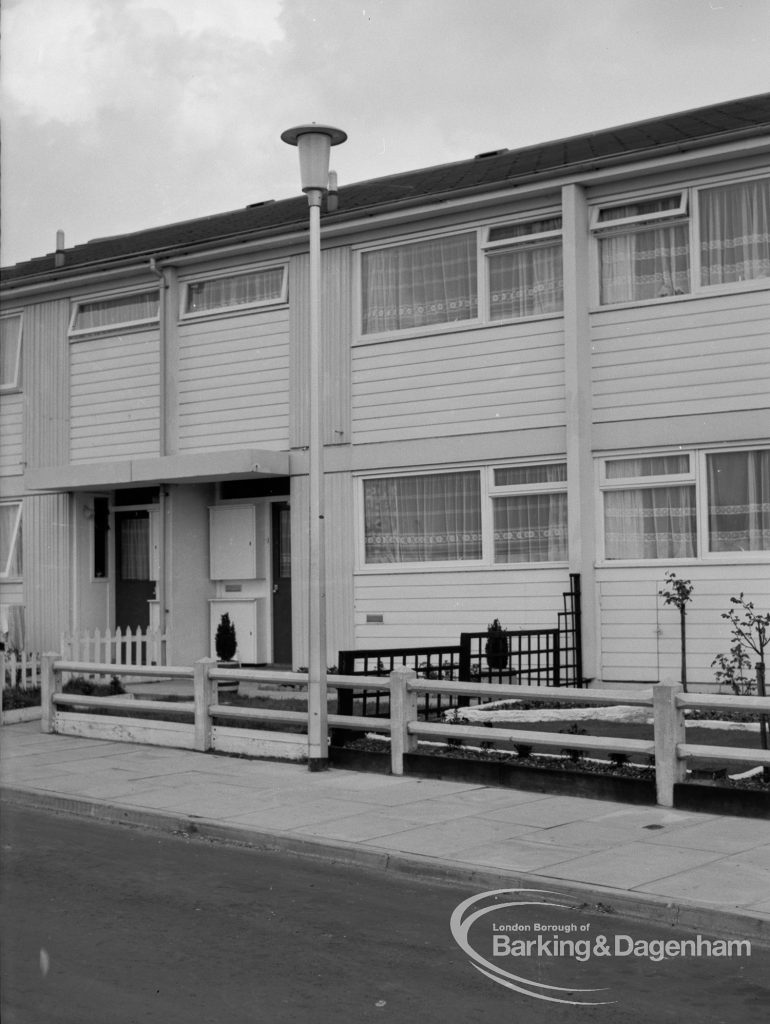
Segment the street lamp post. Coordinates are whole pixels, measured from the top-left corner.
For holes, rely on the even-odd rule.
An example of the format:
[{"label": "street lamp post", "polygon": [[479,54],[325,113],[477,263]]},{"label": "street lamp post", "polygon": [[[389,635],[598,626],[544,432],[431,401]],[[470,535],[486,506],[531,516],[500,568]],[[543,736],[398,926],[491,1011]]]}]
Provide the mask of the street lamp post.
[{"label": "street lamp post", "polygon": [[346,141],[346,132],[325,125],[309,124],[286,130],[281,135],[282,140],[298,147],[302,190],[307,194],[309,209],[310,317],[308,398],[309,404],[309,516],[308,657],[308,766],[310,771],[324,770],[328,761],[326,626],[326,589],[324,523],[323,413],[320,368],[321,273],[320,210],[323,196],[328,187],[330,147]]}]

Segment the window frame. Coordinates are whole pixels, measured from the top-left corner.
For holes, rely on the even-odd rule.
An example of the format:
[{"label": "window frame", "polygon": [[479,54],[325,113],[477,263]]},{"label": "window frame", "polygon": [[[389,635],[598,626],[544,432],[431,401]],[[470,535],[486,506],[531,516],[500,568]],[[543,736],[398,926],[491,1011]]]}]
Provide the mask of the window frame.
[{"label": "window frame", "polygon": [[18,318],[18,329],[15,341],[16,350],[14,362],[14,368],[12,376],[9,381],[4,383],[0,379],[0,392],[4,393],[8,393],[21,390],[22,347],[23,335],[23,315],[22,311],[11,311],[5,312],[0,316],[0,320],[9,321]]},{"label": "window frame", "polygon": [[[442,230],[426,231],[353,246],[355,265],[354,311],[354,344],[365,344],[410,337],[422,336],[550,319],[563,318],[564,310],[497,319],[490,319],[488,255],[520,248],[534,248],[551,243],[556,239],[562,239],[562,267],[564,258],[563,233],[563,213],[560,205],[556,207],[552,205],[512,215],[496,217],[481,224],[453,225]],[[477,317],[464,320],[376,332],[364,332],[363,256],[368,253],[382,251],[386,249],[472,233],[476,236]],[[562,220],[562,228],[541,232],[534,232],[524,236],[488,241],[491,230],[557,218]]]},{"label": "window frame", "polygon": [[7,580],[18,580],[23,579],[23,559],[21,566],[21,572],[12,574],[10,570],[16,548],[20,541],[22,525],[23,501],[17,500],[0,501],[0,508],[11,508],[15,506],[17,510],[15,520],[11,530],[10,541],[6,558],[0,565],[0,579]]},{"label": "window frame", "polygon": [[[592,295],[591,312],[637,307],[676,301],[689,301],[710,295],[731,294],[770,288],[770,277],[755,278],[740,282],[701,284],[701,256],[699,230],[701,194],[707,190],[764,180],[770,177],[766,172],[753,171],[742,174],[723,175],[693,184],[670,188],[642,189],[621,197],[616,194],[610,197],[592,201],[589,210],[589,231],[591,238]],[[669,223],[684,223],[688,224],[689,266],[689,291],[644,299],[624,300],[606,304],[601,301],[602,285],[601,272],[600,239],[614,235],[633,233]],[[679,208],[606,221],[599,221],[601,211],[629,205],[635,202],[651,202],[672,197],[678,194],[682,196]]]},{"label": "window frame", "polygon": [[[567,480],[536,484],[494,485],[494,473],[496,469],[519,468],[562,464],[566,467],[566,455],[514,460],[501,460],[490,463],[466,465],[457,464],[421,469],[369,472],[356,477],[356,513],[357,533],[356,554],[356,573],[376,575],[399,573],[460,571],[561,570],[569,564],[568,557],[557,561],[495,562],[494,545],[494,520],[493,499],[497,497],[543,493],[567,493]],[[481,514],[481,559],[412,562],[366,563],[365,539],[366,535],[364,481],[376,480],[411,477],[421,477],[462,472],[475,472],[479,473]]]},{"label": "window frame", "polygon": [[[596,482],[599,499],[599,513],[596,517],[596,538],[597,566],[602,568],[663,566],[677,564],[700,564],[761,563],[770,562],[770,550],[738,551],[712,551],[710,547],[709,525],[708,456],[768,450],[770,447],[770,443],[693,446],[683,449],[639,450],[605,453],[596,458]],[[697,554],[691,557],[675,556],[668,558],[606,558],[605,507],[604,494],[610,491],[693,485],[695,489],[695,541]],[[687,473],[658,475],[646,477],[629,477],[607,478],[606,463],[612,461],[637,458],[650,458],[688,455],[690,468]]]},{"label": "window frame", "polygon": [[[84,296],[72,301],[72,308],[67,335],[73,340],[111,333],[142,330],[155,325],[159,325],[160,319],[161,295],[160,287],[145,287],[102,294]],[[129,299],[134,296],[147,295],[158,294],[158,315],[154,317],[123,321],[93,327],[75,328],[77,318],[82,308],[86,306],[114,300]]]},{"label": "window frame", "polygon": [[[204,318],[236,315],[250,312],[254,310],[282,306],[288,304],[289,266],[288,261],[279,261],[257,266],[251,265],[192,276],[180,282],[180,302],[179,315],[180,321],[195,321]],[[282,272],[281,296],[275,299],[259,300],[253,302],[219,306],[203,310],[187,310],[190,286],[224,279],[243,277],[274,271],[280,269]]]}]

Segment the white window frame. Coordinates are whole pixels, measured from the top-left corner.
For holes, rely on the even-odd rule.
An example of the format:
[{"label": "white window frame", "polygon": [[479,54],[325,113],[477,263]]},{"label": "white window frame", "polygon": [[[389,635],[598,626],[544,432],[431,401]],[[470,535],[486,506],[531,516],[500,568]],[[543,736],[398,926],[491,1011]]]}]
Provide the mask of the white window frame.
[{"label": "white window frame", "polygon": [[[70,338],[75,339],[79,338],[145,328],[152,325],[159,324],[160,308],[160,288],[152,286],[117,292],[85,296],[73,302],[68,332]],[[94,327],[76,328],[75,323],[82,308],[89,305],[112,301],[117,301],[147,294],[158,294],[158,303],[159,311],[157,316],[106,324]]]},{"label": "white window frame", "polygon": [[4,313],[1,319],[6,322],[18,318],[18,328],[16,340],[16,352],[13,373],[10,379],[4,383],[0,380],[0,392],[8,392],[20,390],[21,357],[22,349],[23,327],[23,315],[20,311]]},{"label": "white window frame", "polygon": [[[596,460],[596,477],[599,496],[599,513],[596,517],[596,538],[597,564],[603,568],[637,566],[710,563],[726,564],[739,562],[756,563],[770,562],[770,551],[722,552],[711,551],[708,522],[709,503],[707,457],[711,455],[766,450],[770,444],[744,444],[736,443],[725,446],[709,446],[648,451],[629,451],[606,453]],[[604,494],[609,491],[693,485],[695,489],[696,556],[690,557],[676,557],[655,559],[607,558],[605,544],[605,509]],[[610,478],[606,475],[606,462],[640,458],[659,458],[686,455],[689,459],[689,468],[686,473]]]},{"label": "white window frame", "polygon": [[[705,285],[701,284],[701,261],[699,231],[700,207],[700,196],[704,191],[766,179],[768,174],[754,172],[741,175],[726,175],[705,180],[693,185],[651,191],[643,189],[623,197],[615,196],[593,202],[590,208],[589,222],[592,252],[593,303],[591,309],[596,312],[612,309],[625,308],[676,301],[690,301],[707,295],[736,293],[770,288],[770,278],[758,278],[734,283]],[[645,299],[635,299],[612,303],[601,303],[601,281],[600,238],[625,233],[669,223],[688,223],[689,265],[690,287],[688,292]],[[678,208],[606,221],[599,220],[602,211],[632,204],[666,199],[677,195],[681,196]]]},{"label": "white window frame", "polygon": [[[563,311],[491,320],[489,316],[489,280],[487,256],[493,253],[522,247],[535,248],[538,243],[547,243],[556,238],[563,238],[563,222],[561,229],[534,233],[523,236],[489,241],[488,236],[492,229],[531,223],[563,217],[562,209],[550,207],[545,210],[537,209],[491,220],[482,225],[455,225],[444,230],[401,236],[374,244],[368,243],[354,247],[355,267],[354,311],[355,344],[365,344],[416,336],[423,336],[474,329],[484,326],[496,327],[511,323],[522,323],[563,317]],[[399,328],[387,331],[364,333],[363,328],[363,255],[401,246],[472,233],[476,235],[477,271],[477,317],[417,327]],[[562,261],[564,250],[562,242]]]},{"label": "white window frame", "polygon": [[[264,265],[230,268],[212,273],[197,275],[182,282],[180,301],[180,321],[195,320],[207,317],[238,314],[268,307],[275,307],[288,304],[288,262],[281,261]],[[280,297],[246,303],[219,306],[203,310],[188,310],[189,292],[191,286],[229,278],[245,277],[251,274],[256,275],[281,269],[282,273],[282,283]]]},{"label": "white window frame", "polygon": [[15,522],[13,523],[10,542],[5,560],[0,565],[0,579],[19,579],[23,578],[23,565],[22,568],[22,574],[15,574],[11,575],[10,568],[19,538],[21,527],[23,503],[20,501],[4,501],[0,503],[0,507],[5,508],[9,508],[17,507]]},{"label": "white window frame", "polygon": [[[463,570],[472,571],[484,570],[505,571],[562,569],[569,564],[568,560],[523,562],[496,562],[494,556],[494,527],[493,498],[511,495],[541,493],[567,493],[567,480],[537,484],[494,485],[494,473],[495,469],[524,468],[566,463],[566,455],[557,457],[529,458],[521,460],[468,465],[451,464],[438,468],[384,471],[363,474],[356,479],[357,572],[362,574],[381,575],[385,574],[438,572]],[[481,559],[442,561],[377,563],[366,563],[364,481],[425,476],[477,471],[480,476],[482,555]]]}]

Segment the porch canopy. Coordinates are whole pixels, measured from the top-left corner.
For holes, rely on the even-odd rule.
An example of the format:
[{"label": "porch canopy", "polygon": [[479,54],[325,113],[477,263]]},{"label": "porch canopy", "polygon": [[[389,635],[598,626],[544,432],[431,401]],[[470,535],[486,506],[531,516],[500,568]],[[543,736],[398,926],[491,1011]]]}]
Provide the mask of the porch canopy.
[{"label": "porch canopy", "polygon": [[88,463],[26,470],[23,483],[28,491],[85,491],[133,486],[159,485],[165,483],[189,483],[258,477],[290,476],[290,452],[256,449],[224,451]]}]

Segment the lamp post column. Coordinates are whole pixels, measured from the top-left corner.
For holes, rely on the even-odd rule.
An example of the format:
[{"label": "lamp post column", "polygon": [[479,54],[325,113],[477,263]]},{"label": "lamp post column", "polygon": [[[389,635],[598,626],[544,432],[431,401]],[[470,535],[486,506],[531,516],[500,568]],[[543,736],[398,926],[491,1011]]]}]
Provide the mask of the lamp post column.
[{"label": "lamp post column", "polygon": [[323,192],[317,188],[307,191],[309,207],[310,318],[309,357],[309,592],[308,619],[309,623],[308,744],[308,766],[311,771],[323,769],[328,758],[326,626],[325,602],[326,596],[324,510],[324,461],[323,457],[324,423],[320,366],[321,274],[320,213]]}]

